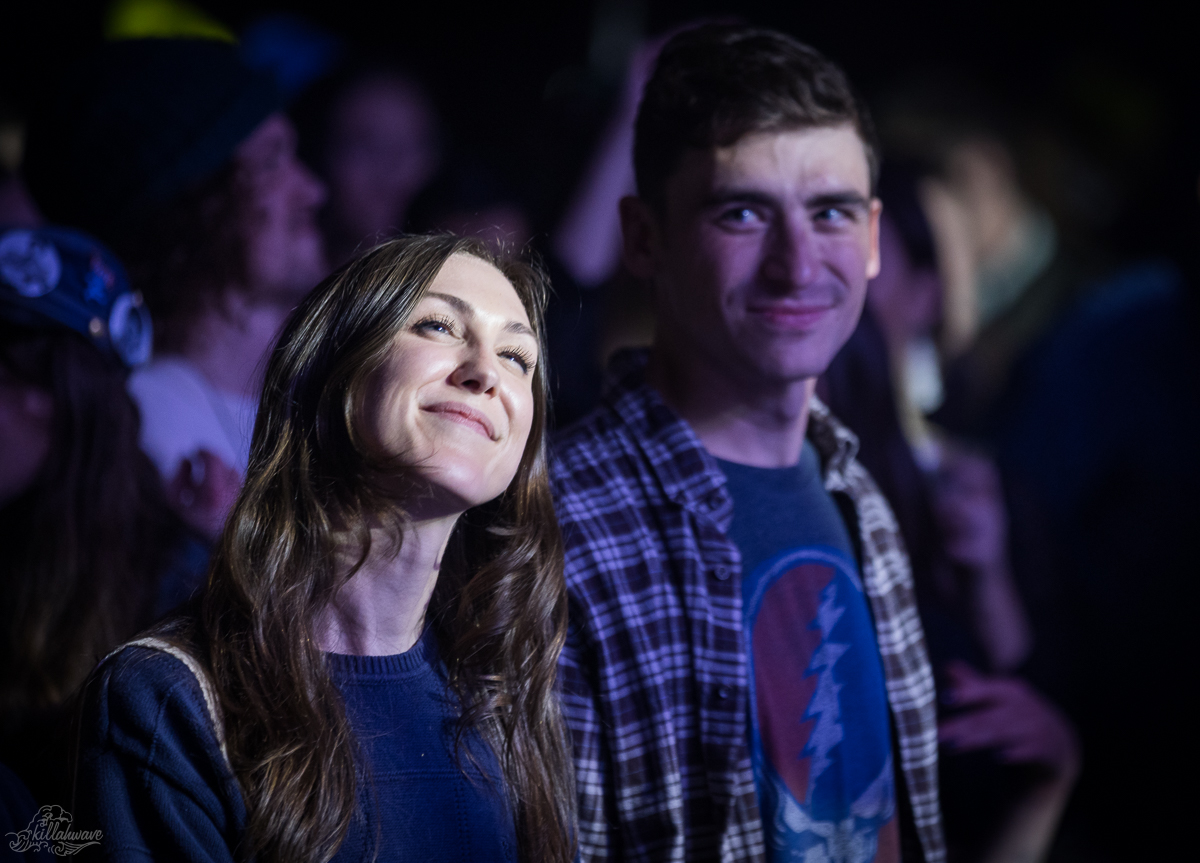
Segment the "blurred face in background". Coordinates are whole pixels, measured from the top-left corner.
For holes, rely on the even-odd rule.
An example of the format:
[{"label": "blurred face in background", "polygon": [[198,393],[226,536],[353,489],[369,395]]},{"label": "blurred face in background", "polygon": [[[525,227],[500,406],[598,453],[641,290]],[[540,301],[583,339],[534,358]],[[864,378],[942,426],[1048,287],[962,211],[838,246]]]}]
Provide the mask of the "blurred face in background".
[{"label": "blurred face in background", "polygon": [[880,271],[870,283],[867,295],[867,303],[894,354],[914,339],[931,336],[940,319],[942,286],[937,269],[931,266],[916,266],[911,260],[899,231],[885,208],[880,219],[879,243],[880,249]]},{"label": "blurred face in background", "polygon": [[0,506],[5,506],[32,486],[49,453],[52,432],[53,408],[53,396],[49,391],[21,380],[4,363],[0,362],[0,454]]},{"label": "blurred face in background", "polygon": [[398,77],[376,77],[354,84],[341,98],[333,110],[329,138],[328,172],[332,214],[336,231],[355,242],[373,243],[402,230],[406,212],[414,197],[432,178],[439,164],[434,117],[426,99],[416,86]]},{"label": "blurred face in background", "polygon": [[296,156],[296,135],[291,123],[283,114],[275,114],[263,122],[238,148],[235,154],[238,187],[244,197],[242,208],[246,244],[248,292],[261,299],[279,297],[292,306],[326,274],[327,266],[323,242],[315,216],[325,199],[325,187]]}]

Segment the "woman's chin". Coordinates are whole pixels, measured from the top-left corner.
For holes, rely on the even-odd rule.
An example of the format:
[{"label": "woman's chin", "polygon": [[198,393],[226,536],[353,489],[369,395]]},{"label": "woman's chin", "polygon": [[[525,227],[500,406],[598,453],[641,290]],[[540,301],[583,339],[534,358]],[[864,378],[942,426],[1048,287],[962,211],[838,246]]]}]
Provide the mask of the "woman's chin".
[{"label": "woman's chin", "polygon": [[433,518],[459,515],[470,509],[488,502],[499,496],[512,481],[511,475],[503,483],[494,477],[481,476],[477,470],[456,469],[452,465],[438,469],[426,468],[421,471],[422,482],[419,488],[411,488],[403,506],[413,518]]}]

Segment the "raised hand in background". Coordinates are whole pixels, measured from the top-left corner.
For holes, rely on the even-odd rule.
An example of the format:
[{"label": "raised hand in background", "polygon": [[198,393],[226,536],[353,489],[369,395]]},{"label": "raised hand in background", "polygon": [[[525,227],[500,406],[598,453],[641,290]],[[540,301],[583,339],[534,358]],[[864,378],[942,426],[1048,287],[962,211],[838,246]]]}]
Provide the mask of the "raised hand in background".
[{"label": "raised hand in background", "polygon": [[179,471],[165,486],[168,501],[185,523],[211,541],[219,537],[227,516],[241,488],[241,478],[237,471],[210,451],[202,449],[180,463]]}]

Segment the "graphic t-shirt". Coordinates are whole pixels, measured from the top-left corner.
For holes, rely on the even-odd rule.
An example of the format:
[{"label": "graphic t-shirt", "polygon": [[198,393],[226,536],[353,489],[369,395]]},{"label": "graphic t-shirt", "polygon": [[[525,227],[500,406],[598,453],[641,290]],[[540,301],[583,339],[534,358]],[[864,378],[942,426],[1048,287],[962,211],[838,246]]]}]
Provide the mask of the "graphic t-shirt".
[{"label": "graphic t-shirt", "polygon": [[750,682],[749,738],[769,860],[814,863],[900,863],[889,715],[883,671],[871,618],[849,535],[834,500],[824,487],[815,449],[806,441],[799,464],[788,468],[756,468],[720,460],[735,507],[730,535],[742,554],[744,615]]}]

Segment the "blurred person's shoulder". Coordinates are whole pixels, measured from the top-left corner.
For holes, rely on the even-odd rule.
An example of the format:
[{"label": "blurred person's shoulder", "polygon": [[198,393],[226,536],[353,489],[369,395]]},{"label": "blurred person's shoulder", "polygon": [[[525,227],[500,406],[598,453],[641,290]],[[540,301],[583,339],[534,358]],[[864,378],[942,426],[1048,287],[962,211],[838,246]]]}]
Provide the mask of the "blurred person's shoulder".
[{"label": "blurred person's shoulder", "polygon": [[1169,366],[1175,348],[1193,347],[1197,321],[1184,275],[1171,261],[1147,260],[1125,266],[1090,284],[1037,346],[1028,363],[1028,377],[1036,385],[1053,390],[1066,390],[1074,401],[1079,401],[1082,381],[1099,379],[1104,375],[1118,374],[1134,386],[1140,377],[1161,373],[1163,365]]},{"label": "blurred person's shoulder", "polygon": [[552,477],[556,484],[568,480],[579,472],[595,472],[613,477],[629,469],[628,465],[622,466],[623,457],[635,457],[643,443],[638,439],[646,434],[645,419],[655,406],[645,381],[645,367],[648,355],[644,350],[620,351],[610,362],[606,370],[602,397],[599,404],[579,419],[553,434],[550,443]]},{"label": "blurred person's shoulder", "polygon": [[1127,322],[1130,316],[1142,312],[1154,312],[1165,309],[1186,310],[1187,301],[1187,285],[1182,272],[1170,261],[1163,259],[1150,259],[1127,265],[1096,281],[1068,311],[1060,330],[1070,335],[1101,330]]},{"label": "blurred person's shoulder", "polygon": [[169,404],[173,406],[201,405],[205,403],[210,386],[194,365],[182,357],[168,355],[156,357],[130,374],[128,390],[140,407],[146,405]]},{"label": "blurred person's shoulder", "polygon": [[181,357],[168,355],[155,358],[131,373],[127,388],[141,415],[140,443],[165,478],[170,479],[178,472],[181,461],[201,449],[207,449],[227,464],[240,470],[244,469],[245,457],[242,450],[247,448],[255,407],[254,400],[219,391],[210,384],[193,364]]}]

